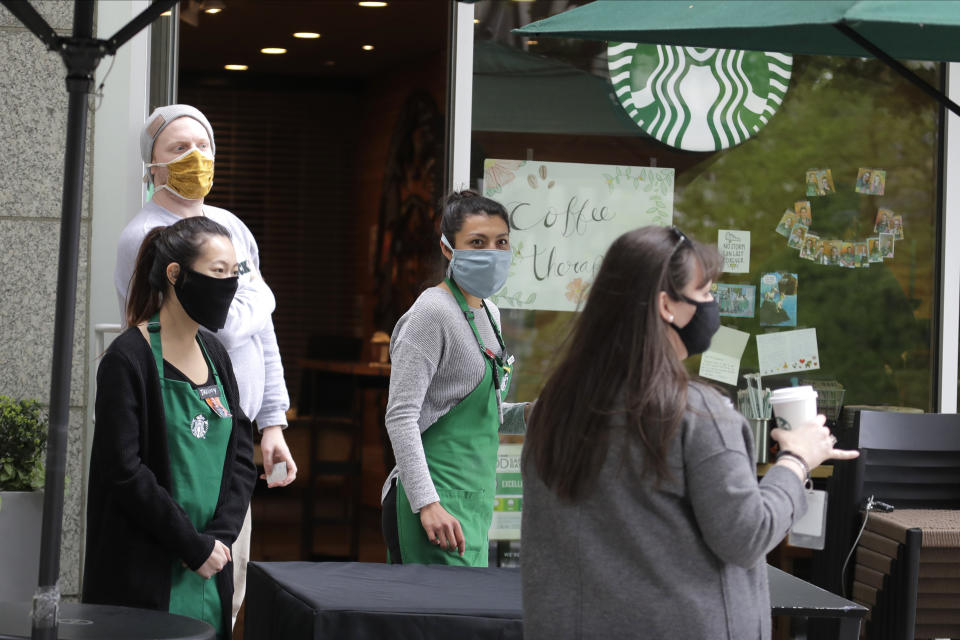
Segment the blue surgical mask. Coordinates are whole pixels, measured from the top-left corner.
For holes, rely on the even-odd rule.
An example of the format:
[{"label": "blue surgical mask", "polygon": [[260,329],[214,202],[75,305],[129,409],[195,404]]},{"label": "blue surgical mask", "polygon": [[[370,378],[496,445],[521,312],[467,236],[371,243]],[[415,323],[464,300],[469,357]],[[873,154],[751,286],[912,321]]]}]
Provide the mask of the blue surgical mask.
[{"label": "blue surgical mask", "polygon": [[446,237],[441,234],[441,240],[453,253],[448,270],[448,273],[461,289],[479,298],[487,298],[503,288],[507,279],[512,260],[512,251],[496,249],[490,250],[457,250],[452,247]]}]

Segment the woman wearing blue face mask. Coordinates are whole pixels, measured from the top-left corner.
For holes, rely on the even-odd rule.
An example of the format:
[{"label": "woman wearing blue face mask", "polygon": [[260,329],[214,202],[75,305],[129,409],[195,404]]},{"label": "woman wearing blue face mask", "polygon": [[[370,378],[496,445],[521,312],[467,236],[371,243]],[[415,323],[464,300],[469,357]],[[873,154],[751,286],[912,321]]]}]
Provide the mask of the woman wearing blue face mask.
[{"label": "woman wearing blue face mask", "polygon": [[502,205],[473,191],[450,194],[445,203],[441,223],[441,252],[450,262],[445,280],[424,292],[396,324],[390,345],[392,367],[386,423],[397,463],[383,489],[383,529],[391,562],[487,566],[489,526],[492,518],[499,433],[523,433],[525,404],[504,403],[515,362],[503,343],[498,309],[488,298],[504,286],[511,262],[508,215]]}]

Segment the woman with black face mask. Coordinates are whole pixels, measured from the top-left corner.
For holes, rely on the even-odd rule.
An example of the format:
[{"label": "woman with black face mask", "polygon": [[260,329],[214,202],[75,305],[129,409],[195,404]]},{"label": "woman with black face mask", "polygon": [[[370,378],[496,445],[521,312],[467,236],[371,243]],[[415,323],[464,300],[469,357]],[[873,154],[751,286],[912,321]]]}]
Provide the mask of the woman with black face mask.
[{"label": "woman with black face mask", "polygon": [[237,384],[227,352],[211,332],[223,327],[237,286],[237,259],[227,229],[206,217],[188,217],[168,227],[156,227],[147,234],[138,255],[126,311],[128,328],[108,348],[98,368],[94,434],[90,472],[83,598],[85,602],[151,608],[201,619],[216,627],[218,638],[230,637],[233,583],[231,547],[242,525],[257,474],[253,459],[251,423],[239,407]]},{"label": "woman with black face mask", "polygon": [[527,640],[606,637],[749,640],[770,637],[770,609],[765,558],[806,510],[804,484],[809,470],[829,458],[851,459],[858,453],[838,450],[820,415],[815,422],[793,431],[773,430],[771,434],[785,453],[758,484],[749,424],[716,389],[690,379],[682,361],[707,349],[720,323],[717,303],[709,292],[721,264],[715,248],[692,241],[675,228],[647,227],[625,233],[612,244],[590,289],[585,306],[534,409],[525,442],[522,471],[524,491],[522,520],[524,636]]}]

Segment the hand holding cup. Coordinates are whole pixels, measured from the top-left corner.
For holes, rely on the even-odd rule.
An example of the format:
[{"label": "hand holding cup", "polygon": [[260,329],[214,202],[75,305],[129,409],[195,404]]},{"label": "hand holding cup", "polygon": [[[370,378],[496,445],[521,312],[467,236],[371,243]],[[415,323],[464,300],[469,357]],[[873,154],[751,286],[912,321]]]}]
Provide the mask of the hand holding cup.
[{"label": "hand holding cup", "polygon": [[779,443],[780,451],[789,451],[803,459],[810,470],[828,460],[850,460],[859,456],[859,451],[836,449],[836,438],[825,425],[825,416],[817,415],[814,419],[795,428],[787,430],[779,427],[772,430],[770,436]]}]

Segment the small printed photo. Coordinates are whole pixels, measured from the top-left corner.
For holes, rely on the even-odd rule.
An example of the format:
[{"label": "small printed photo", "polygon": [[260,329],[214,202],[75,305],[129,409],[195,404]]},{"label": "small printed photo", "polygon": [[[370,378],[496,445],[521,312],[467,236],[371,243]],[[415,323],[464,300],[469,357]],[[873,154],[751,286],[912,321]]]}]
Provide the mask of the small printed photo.
[{"label": "small printed photo", "polygon": [[794,211],[787,210],[783,213],[782,217],[775,230],[779,234],[785,237],[789,237],[792,229],[799,217]]},{"label": "small printed photo", "polygon": [[830,239],[830,240],[822,240],[822,251],[821,264],[825,265],[838,266],[841,264],[841,249],[842,241]]},{"label": "small printed photo", "polygon": [[818,195],[817,170],[815,169],[806,170],[805,178],[806,190],[806,195],[809,197]]},{"label": "small printed photo", "polygon": [[855,264],[854,243],[850,242],[842,242],[841,247],[841,256],[840,258],[841,266],[849,268],[854,268]]},{"label": "small printed photo", "polygon": [[734,317],[754,317],[755,311],[756,287],[752,285],[713,283],[711,291],[718,302],[721,316]]},{"label": "small printed photo", "polygon": [[880,238],[876,236],[867,238],[868,252],[868,259],[870,263],[878,263],[883,262],[883,257],[880,248]]},{"label": "small printed photo", "polygon": [[891,233],[882,233],[878,236],[880,240],[879,245],[881,256],[885,259],[894,257],[895,236]]},{"label": "small printed photo", "polygon": [[757,317],[761,326],[797,326],[797,305],[798,281],[796,273],[774,272],[763,274],[761,278],[760,291],[760,305],[757,311]]},{"label": "small printed photo", "polygon": [[875,222],[874,232],[878,234],[889,233],[892,226],[892,220],[894,216],[893,211],[883,208],[878,209],[878,210]]},{"label": "small printed photo", "polygon": [[891,219],[890,233],[894,235],[896,240],[900,240],[904,239],[902,215],[894,215]]},{"label": "small printed photo", "polygon": [[791,248],[798,249],[802,246],[804,237],[808,227],[799,222],[793,226],[793,228],[788,239],[788,246]]},{"label": "small printed photo", "polygon": [[808,227],[809,228],[812,224],[811,206],[809,201],[804,200],[795,202],[794,209],[799,218],[800,223]]},{"label": "small printed photo", "polygon": [[856,258],[853,252],[853,242],[845,242],[840,245],[840,266],[852,269],[855,267]]},{"label": "small printed photo", "polygon": [[803,259],[819,262],[823,251],[822,243],[818,235],[808,232],[805,235],[802,247],[801,246],[799,257]]},{"label": "small printed photo", "polygon": [[858,174],[855,190],[858,193],[872,195],[884,195],[885,187],[885,170],[880,169],[860,168]]},{"label": "small printed photo", "polygon": [[855,267],[860,268],[869,267],[868,244],[866,241],[860,241],[855,243],[854,244]]},{"label": "small printed photo", "polygon": [[822,169],[817,171],[817,195],[821,196],[836,192],[832,176],[832,173],[830,169]]}]

